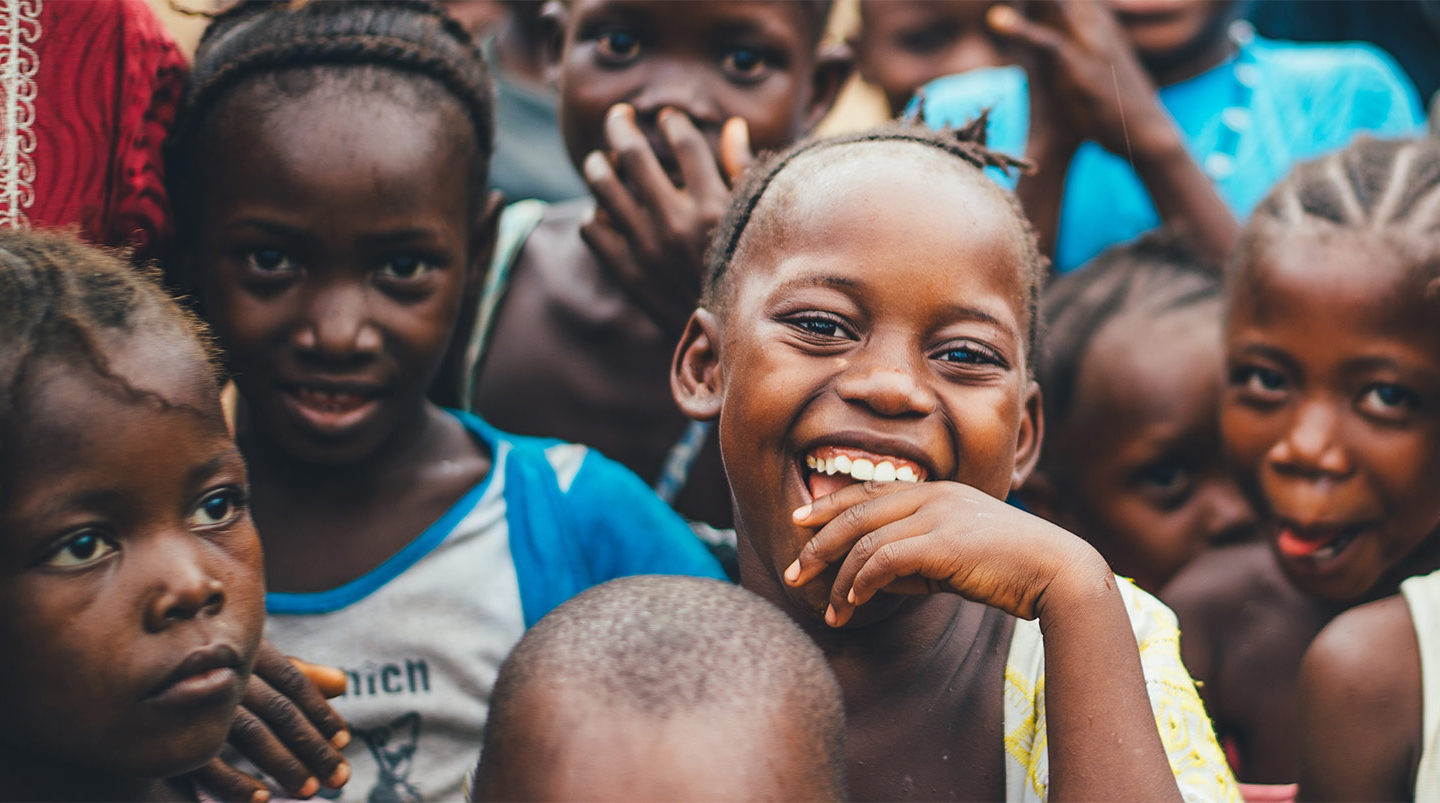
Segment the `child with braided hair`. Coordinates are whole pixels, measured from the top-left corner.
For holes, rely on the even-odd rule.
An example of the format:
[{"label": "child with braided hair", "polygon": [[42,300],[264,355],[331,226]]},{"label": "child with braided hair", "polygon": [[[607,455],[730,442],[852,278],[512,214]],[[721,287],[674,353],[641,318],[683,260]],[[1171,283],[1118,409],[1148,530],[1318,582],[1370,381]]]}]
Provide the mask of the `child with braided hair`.
[{"label": "child with braided hair", "polygon": [[[686,525],[632,474],[582,446],[510,436],[471,415],[441,408],[425,398],[490,256],[499,199],[485,189],[492,140],[490,95],[483,62],[467,34],[436,5],[421,2],[316,0],[307,4],[243,3],[216,18],[201,42],[171,151],[183,240],[177,268],[214,328],[241,397],[237,439],[250,467],[254,513],[266,549],[268,637],[283,649],[344,670],[350,683],[335,705],[351,725],[349,797],[455,799],[481,738],[489,692],[500,662],[528,625],[579,590],[619,575],[650,573],[720,575],[720,569]],[[277,779],[289,790],[314,792],[318,784],[299,770]]]},{"label": "child with braided hair", "polygon": [[[1410,661],[1412,703],[1419,690],[1414,646],[1393,626],[1404,607],[1393,601],[1345,615],[1316,644],[1296,688],[1303,653],[1324,626],[1346,609],[1396,593],[1407,578],[1440,569],[1440,327],[1435,290],[1440,249],[1440,141],[1381,141],[1365,138],[1340,151],[1300,165],[1261,203],[1245,232],[1228,279],[1224,334],[1227,383],[1221,399],[1221,436],[1243,490],[1257,509],[1263,543],[1209,551],[1192,563],[1165,589],[1185,631],[1185,661],[1200,681],[1221,736],[1232,744],[1241,780],[1271,784],[1303,782],[1302,794],[1358,799],[1394,799],[1412,794],[1409,761],[1419,752],[1417,707],[1397,719],[1394,695],[1380,706],[1345,682],[1365,673],[1377,680]],[[1380,786],[1337,784],[1350,766],[1392,776]],[[1307,688],[1327,690],[1331,697],[1301,720],[1296,696]],[[1321,738],[1332,743],[1297,765],[1297,751],[1315,747]]]},{"label": "child with braided hair", "polygon": [[0,231],[0,655],[0,796],[7,800],[194,800],[195,790],[179,776],[213,760],[225,742],[260,651],[264,592],[260,546],[247,506],[246,468],[221,415],[216,368],[204,329],[166,295],[156,277],[144,275],[121,258],[81,244],[67,235]]},{"label": "child with braided hair", "polygon": [[721,224],[707,262],[705,293],[677,348],[671,379],[676,399],[689,416],[715,422],[734,500],[742,585],[781,607],[818,643],[838,679],[846,702],[850,793],[857,799],[1235,799],[1235,786],[1180,656],[1174,617],[1151,596],[1116,578],[1093,547],[1067,531],[1003,502],[1036,465],[1043,429],[1040,390],[1032,378],[1037,299],[1046,266],[1017,202],[985,176],[984,169],[1016,164],[984,148],[982,119],[958,134],[901,126],[801,144],[751,169]]}]

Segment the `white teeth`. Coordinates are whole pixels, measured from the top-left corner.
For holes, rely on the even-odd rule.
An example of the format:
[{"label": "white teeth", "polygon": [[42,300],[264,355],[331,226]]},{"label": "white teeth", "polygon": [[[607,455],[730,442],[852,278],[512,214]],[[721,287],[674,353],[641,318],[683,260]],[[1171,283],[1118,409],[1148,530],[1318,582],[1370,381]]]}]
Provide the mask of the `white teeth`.
[{"label": "white teeth", "polygon": [[826,458],[824,464],[824,469],[827,474],[832,475],[836,473],[836,466],[833,458]]},{"label": "white teeth", "polygon": [[807,455],[806,460],[806,464],[808,468],[812,470],[816,469],[818,460],[815,456],[811,455]]},{"label": "white teeth", "polygon": [[875,481],[885,482],[894,481],[897,477],[897,472],[895,466],[890,461],[883,461],[875,466],[873,477]]},{"label": "white teeth", "polygon": [[869,481],[875,477],[875,465],[869,460],[861,458],[853,460],[851,466],[850,475],[855,479],[863,481]]},{"label": "white teeth", "polygon": [[918,476],[914,470],[909,466],[901,466],[896,472],[896,479],[900,481],[913,483],[918,482]]},{"label": "white teeth", "polygon": [[890,460],[882,460],[877,463],[867,458],[853,458],[840,453],[826,458],[811,454],[806,456],[806,466],[813,471],[829,475],[842,474],[863,482],[872,480],[880,482],[900,481],[914,483],[922,481],[919,473],[913,465],[903,464],[898,466]]},{"label": "white teeth", "polygon": [[849,474],[852,466],[852,459],[843,454],[834,456],[834,467],[841,472]]}]

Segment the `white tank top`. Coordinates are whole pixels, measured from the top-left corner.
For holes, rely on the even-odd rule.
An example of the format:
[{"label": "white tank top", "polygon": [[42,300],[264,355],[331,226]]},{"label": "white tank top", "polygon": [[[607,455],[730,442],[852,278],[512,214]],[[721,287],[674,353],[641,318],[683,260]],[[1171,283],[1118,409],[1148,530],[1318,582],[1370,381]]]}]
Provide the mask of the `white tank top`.
[{"label": "white tank top", "polygon": [[1422,751],[1415,783],[1415,797],[1417,801],[1440,800],[1440,757],[1440,571],[1406,580],[1401,583],[1401,592],[1407,603],[1416,633],[1419,650],[1422,681]]}]

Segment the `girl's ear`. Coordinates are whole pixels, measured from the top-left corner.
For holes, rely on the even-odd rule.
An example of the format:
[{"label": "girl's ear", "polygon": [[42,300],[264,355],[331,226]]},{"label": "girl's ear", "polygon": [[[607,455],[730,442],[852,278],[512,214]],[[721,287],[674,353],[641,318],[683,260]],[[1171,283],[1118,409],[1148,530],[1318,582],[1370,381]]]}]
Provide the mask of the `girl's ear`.
[{"label": "girl's ear", "polygon": [[824,47],[818,54],[811,78],[811,96],[805,119],[804,132],[808,133],[814,130],[830,111],[854,67],[853,51],[847,42],[838,42]]},{"label": "girl's ear", "polygon": [[1044,430],[1043,412],[1041,390],[1037,382],[1031,380],[1025,391],[1026,396],[1016,444],[1014,471],[1010,488],[1015,489],[1024,485],[1034,471],[1039,459]]},{"label": "girl's ear", "polygon": [[690,418],[699,421],[713,420],[719,416],[722,404],[723,386],[718,354],[719,326],[713,313],[702,307],[695,310],[689,320],[678,345],[672,362],[671,381],[672,394],[681,410]]},{"label": "girl's ear", "polygon": [[551,0],[545,4],[540,16],[540,26],[542,35],[545,75],[548,82],[553,85],[557,83],[569,13],[564,3],[557,0]]}]

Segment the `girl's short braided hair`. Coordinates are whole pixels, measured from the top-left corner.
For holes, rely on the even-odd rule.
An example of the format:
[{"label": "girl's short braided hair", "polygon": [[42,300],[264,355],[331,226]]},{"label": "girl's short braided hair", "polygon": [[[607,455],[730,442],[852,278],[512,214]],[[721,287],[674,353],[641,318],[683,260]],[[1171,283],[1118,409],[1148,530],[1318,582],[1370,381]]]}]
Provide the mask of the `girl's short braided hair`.
[{"label": "girl's short braided hair", "polygon": [[[870,130],[845,135],[807,139],[764,159],[749,170],[745,179],[732,196],[731,203],[716,232],[707,255],[703,304],[718,305],[731,263],[759,204],[776,179],[799,161],[823,156],[844,146],[876,144],[914,144],[932,148],[955,159],[960,164],[974,170],[979,177],[986,168],[995,168],[1005,172],[1028,169],[1029,163],[986,148],[985,136],[988,114],[983,114],[961,128],[929,129],[911,120],[892,122]],[[1040,253],[1033,229],[1015,197],[996,186],[1021,226],[1024,281],[1029,327],[1027,334],[1027,351],[1033,351],[1038,332],[1037,310],[1039,294],[1048,273],[1048,262]]]},{"label": "girl's short braided hair", "polygon": [[[482,197],[488,181],[488,166],[494,139],[493,100],[489,75],[481,53],[469,34],[436,3],[420,0],[321,0],[282,2],[271,0],[242,0],[213,19],[198,47],[183,101],[167,147],[168,170],[177,218],[191,215],[199,196],[197,161],[200,136],[208,114],[231,91],[256,76],[300,69],[376,68],[402,80],[418,77],[435,83],[457,101],[473,125],[477,155],[472,171],[472,197]],[[180,220],[177,230],[193,230],[193,221]]]}]

